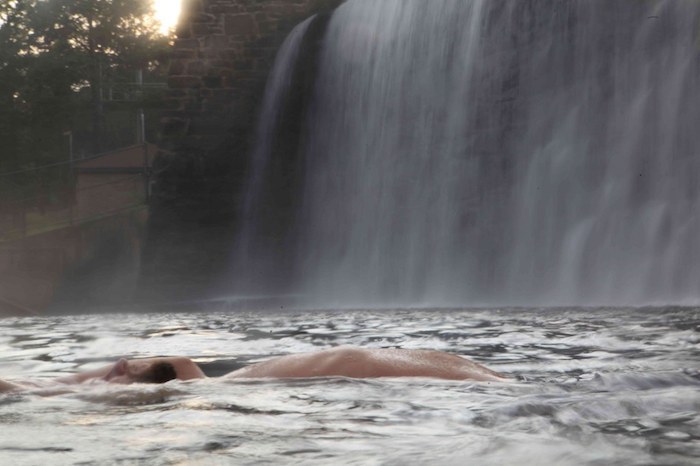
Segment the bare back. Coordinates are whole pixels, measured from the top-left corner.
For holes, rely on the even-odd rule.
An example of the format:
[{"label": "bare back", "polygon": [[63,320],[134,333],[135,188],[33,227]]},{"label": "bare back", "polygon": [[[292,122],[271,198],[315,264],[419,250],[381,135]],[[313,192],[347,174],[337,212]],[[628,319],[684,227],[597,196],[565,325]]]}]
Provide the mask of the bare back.
[{"label": "bare back", "polygon": [[228,378],[268,378],[323,377],[339,376],[357,378],[396,377],[428,377],[455,380],[504,381],[509,379],[483,366],[456,355],[442,352],[425,350],[387,349],[367,349],[351,347],[340,347],[318,352],[283,356],[237,370],[227,375]]}]

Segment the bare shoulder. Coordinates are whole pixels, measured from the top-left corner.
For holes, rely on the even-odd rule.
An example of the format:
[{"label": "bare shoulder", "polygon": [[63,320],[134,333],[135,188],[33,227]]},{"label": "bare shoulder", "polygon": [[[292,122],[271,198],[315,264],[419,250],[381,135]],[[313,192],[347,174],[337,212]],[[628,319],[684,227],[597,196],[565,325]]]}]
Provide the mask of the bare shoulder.
[{"label": "bare shoulder", "polygon": [[177,378],[181,380],[186,380],[202,378],[206,378],[206,376],[197,363],[196,363],[190,358],[182,356],[175,357],[170,357],[158,358],[159,362],[166,362],[171,364],[175,370],[177,375]]}]

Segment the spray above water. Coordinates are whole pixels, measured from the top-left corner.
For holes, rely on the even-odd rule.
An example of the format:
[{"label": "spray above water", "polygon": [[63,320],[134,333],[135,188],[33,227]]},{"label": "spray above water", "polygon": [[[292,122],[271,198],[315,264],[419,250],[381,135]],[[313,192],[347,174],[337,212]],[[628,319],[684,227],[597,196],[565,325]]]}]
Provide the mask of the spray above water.
[{"label": "spray above water", "polygon": [[[263,257],[271,272],[275,263],[289,264],[286,291],[300,292],[316,304],[433,305],[637,304],[699,302],[700,298],[700,106],[695,97],[700,86],[700,3],[690,0],[629,1],[581,0],[432,0],[351,0],[342,5],[330,19],[314,69],[314,91],[308,95],[299,147],[289,147],[288,155],[298,169],[295,180],[284,229],[248,244],[248,265]],[[253,173],[262,174],[274,161],[263,137],[255,156]],[[264,194],[249,208],[265,212]],[[246,231],[257,231],[255,216],[251,214]],[[292,56],[280,52],[278,63],[289,63]],[[263,117],[263,129],[272,123]]]}]

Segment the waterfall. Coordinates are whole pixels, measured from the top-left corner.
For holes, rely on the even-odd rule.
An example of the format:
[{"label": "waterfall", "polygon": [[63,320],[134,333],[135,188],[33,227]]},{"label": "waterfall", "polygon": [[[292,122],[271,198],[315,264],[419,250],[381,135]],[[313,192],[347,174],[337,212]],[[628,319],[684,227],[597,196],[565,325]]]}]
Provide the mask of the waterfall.
[{"label": "waterfall", "polygon": [[280,259],[276,254],[267,252],[270,248],[261,237],[266,237],[265,212],[268,202],[271,178],[271,167],[276,150],[275,144],[280,138],[276,137],[286,116],[285,108],[288,103],[288,96],[293,90],[294,76],[305,35],[316,17],[312,16],[295,27],[281,46],[267,82],[259,118],[252,157],[250,172],[242,202],[243,221],[236,242],[234,250],[235,254],[233,274],[238,282],[236,288],[240,290],[260,292],[265,290],[269,283],[259,283],[272,281],[269,277]]},{"label": "waterfall", "polygon": [[294,264],[293,288],[314,303],[333,305],[608,305],[700,302],[700,101],[700,2],[689,0],[430,0],[349,0],[334,12],[324,36],[299,146],[299,184],[283,256]]}]

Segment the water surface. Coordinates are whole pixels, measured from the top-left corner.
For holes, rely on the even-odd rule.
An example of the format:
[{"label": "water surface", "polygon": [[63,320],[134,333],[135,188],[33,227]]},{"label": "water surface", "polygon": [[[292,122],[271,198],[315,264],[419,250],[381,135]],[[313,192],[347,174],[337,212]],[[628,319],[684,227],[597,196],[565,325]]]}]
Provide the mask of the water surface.
[{"label": "water surface", "polygon": [[462,354],[517,379],[513,384],[407,379],[354,380],[341,378],[238,382],[218,380],[130,386],[94,385],[74,387],[58,394],[45,389],[26,393],[0,395],[0,463],[17,465],[54,464],[460,464],[604,465],[696,464],[700,454],[700,308],[660,309],[554,309],[289,311],[234,313],[229,312],[17,318],[0,320],[0,379],[48,378],[103,365],[123,356],[190,355],[213,377],[267,357],[349,344],[370,347],[430,348]]}]

